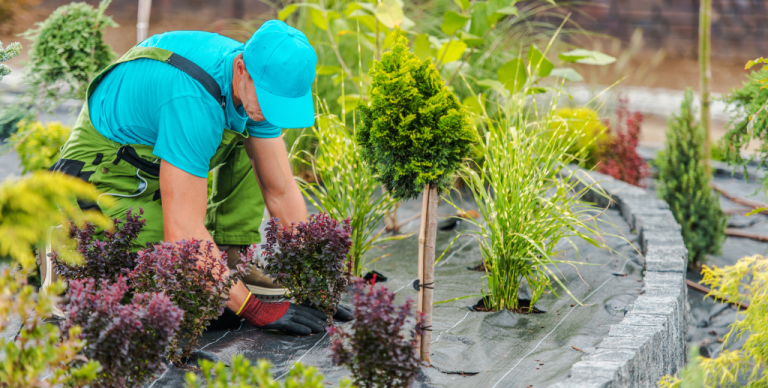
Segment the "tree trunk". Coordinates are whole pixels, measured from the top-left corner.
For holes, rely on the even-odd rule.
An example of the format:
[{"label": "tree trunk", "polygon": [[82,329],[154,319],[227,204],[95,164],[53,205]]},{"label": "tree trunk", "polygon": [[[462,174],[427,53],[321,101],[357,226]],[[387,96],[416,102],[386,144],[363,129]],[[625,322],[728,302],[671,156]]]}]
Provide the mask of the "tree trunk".
[{"label": "tree trunk", "polygon": [[710,60],[711,38],[711,16],[712,0],[700,0],[699,23],[699,61],[701,82],[700,83],[701,109],[701,123],[702,129],[705,133],[704,152],[704,160],[706,172],[709,176],[710,170],[711,144],[710,143],[710,93],[711,73]]},{"label": "tree trunk", "polygon": [[139,0],[137,23],[137,42],[141,42],[147,38],[148,32],[149,23],[152,0]]},{"label": "tree trunk", "polygon": [[437,207],[438,203],[437,186],[433,184],[427,184],[424,189],[422,204],[422,214],[419,235],[418,279],[420,284],[417,300],[417,310],[424,314],[421,326],[426,329],[420,338],[417,347],[420,351],[421,359],[430,364],[430,351],[432,316],[432,311],[434,280],[434,268],[437,224]]}]

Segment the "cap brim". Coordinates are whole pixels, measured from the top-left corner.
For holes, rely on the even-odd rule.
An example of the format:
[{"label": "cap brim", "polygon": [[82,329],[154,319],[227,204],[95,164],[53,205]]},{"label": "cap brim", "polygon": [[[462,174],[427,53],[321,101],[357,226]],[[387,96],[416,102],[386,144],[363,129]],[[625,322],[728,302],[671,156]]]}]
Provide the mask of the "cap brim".
[{"label": "cap brim", "polygon": [[276,95],[265,90],[256,85],[254,85],[260,108],[266,120],[271,124],[281,128],[304,128],[314,126],[315,115],[311,89],[303,96],[294,98],[290,98]]}]

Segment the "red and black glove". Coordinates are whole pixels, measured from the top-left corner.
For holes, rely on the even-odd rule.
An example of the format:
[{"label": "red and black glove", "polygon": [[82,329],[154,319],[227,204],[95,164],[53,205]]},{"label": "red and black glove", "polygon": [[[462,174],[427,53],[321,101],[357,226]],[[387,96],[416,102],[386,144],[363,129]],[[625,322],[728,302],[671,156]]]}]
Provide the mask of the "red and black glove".
[{"label": "red and black glove", "polygon": [[237,315],[245,319],[253,326],[267,330],[279,330],[292,335],[307,335],[324,332],[324,325],[327,319],[326,314],[318,310],[313,309],[300,306],[287,302],[270,303],[260,301],[250,293]]}]

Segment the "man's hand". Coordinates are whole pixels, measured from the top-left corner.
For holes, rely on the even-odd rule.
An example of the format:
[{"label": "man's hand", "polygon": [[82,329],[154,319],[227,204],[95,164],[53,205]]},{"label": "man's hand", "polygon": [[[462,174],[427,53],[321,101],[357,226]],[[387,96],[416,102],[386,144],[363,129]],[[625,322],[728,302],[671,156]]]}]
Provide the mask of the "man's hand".
[{"label": "man's hand", "polygon": [[289,227],[291,223],[305,222],[307,218],[307,212],[303,197],[293,177],[285,145],[281,137],[268,139],[250,137],[244,140],[245,149],[252,164],[270,216],[279,218],[281,225]]}]

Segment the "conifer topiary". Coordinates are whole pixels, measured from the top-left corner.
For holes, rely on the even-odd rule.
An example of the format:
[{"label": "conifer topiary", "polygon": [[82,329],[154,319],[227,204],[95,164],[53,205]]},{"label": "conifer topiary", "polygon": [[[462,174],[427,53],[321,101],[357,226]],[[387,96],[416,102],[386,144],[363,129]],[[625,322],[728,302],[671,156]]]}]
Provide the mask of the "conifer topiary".
[{"label": "conifer topiary", "polygon": [[682,234],[689,253],[689,261],[692,265],[703,261],[706,254],[715,254],[719,252],[725,237],[726,218],[721,210],[719,200],[709,187],[710,179],[703,163],[705,157],[704,150],[704,134],[702,128],[696,120],[695,111],[692,107],[693,91],[689,88],[685,93],[680,113],[668,120],[667,141],[666,147],[659,155],[656,162],[659,168],[659,182],[658,195],[667,202],[678,223],[682,226]]},{"label": "conifer topiary", "polygon": [[359,105],[362,123],[356,134],[357,140],[362,149],[361,155],[388,191],[396,198],[405,199],[415,198],[423,192],[426,184],[437,183],[439,192],[447,189],[462,160],[469,155],[471,144],[477,140],[467,113],[455,96],[445,85],[444,81],[430,59],[422,61],[409,50],[407,40],[399,29],[394,32],[396,42],[390,51],[383,54],[380,61],[375,61],[370,73],[372,80],[369,105]]}]

